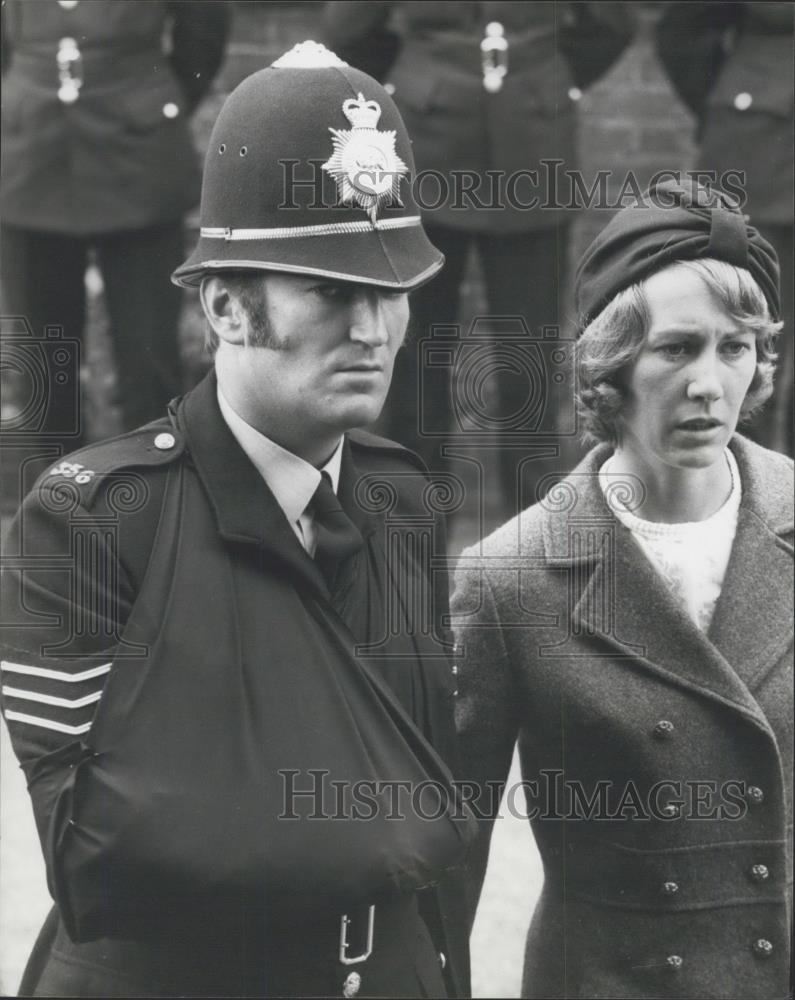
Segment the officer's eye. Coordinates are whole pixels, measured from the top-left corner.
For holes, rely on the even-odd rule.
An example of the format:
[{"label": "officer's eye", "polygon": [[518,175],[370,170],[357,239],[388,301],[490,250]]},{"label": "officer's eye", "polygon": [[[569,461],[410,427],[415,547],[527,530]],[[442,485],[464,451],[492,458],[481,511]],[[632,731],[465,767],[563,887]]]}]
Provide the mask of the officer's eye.
[{"label": "officer's eye", "polygon": [[350,300],[353,293],[350,287],[342,283],[330,282],[325,282],[312,286],[310,291],[322,299],[330,302],[341,303]]}]

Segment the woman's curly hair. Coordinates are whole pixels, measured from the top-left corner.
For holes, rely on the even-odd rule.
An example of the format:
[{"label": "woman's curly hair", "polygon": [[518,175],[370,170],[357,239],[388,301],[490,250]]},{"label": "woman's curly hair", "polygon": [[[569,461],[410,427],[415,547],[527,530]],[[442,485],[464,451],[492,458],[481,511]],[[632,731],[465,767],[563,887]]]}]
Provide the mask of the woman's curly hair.
[{"label": "woman's curly hair", "polygon": [[[585,329],[577,344],[578,406],[583,440],[588,443],[606,441],[618,445],[618,422],[626,396],[624,378],[627,370],[639,353],[649,328],[649,315],[643,281],[619,292]],[[740,419],[746,420],[759,410],[772,393],[776,355],[774,349],[775,338],[784,324],[772,321],[763,293],[749,271],[718,260],[705,258],[693,261],[681,261],[669,266],[687,268],[696,272],[719,299],[733,318],[755,333],[757,350],[756,371],[741,408]]]}]

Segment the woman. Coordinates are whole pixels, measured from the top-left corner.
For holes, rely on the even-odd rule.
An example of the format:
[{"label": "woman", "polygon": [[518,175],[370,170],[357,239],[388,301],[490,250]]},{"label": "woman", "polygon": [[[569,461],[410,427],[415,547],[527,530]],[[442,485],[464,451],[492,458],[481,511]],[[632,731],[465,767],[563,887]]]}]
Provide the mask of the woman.
[{"label": "woman", "polygon": [[735,434],[736,425],[770,395],[778,310],[778,269],[772,249],[730,204],[696,186],[686,190],[667,182],[648,192],[644,204],[620,211],[585,253],[577,274],[577,294],[585,328],[579,344],[582,419],[586,433],[598,443],[576,470],[537,504],[462,555],[453,605],[460,649],[458,714],[467,776],[480,784],[481,841],[471,864],[475,897],[482,883],[492,824],[517,737],[528,810],[544,866],[545,885],[528,934],[523,995],[531,997],[781,997],[788,989],[789,894],[792,726],[792,462]]}]

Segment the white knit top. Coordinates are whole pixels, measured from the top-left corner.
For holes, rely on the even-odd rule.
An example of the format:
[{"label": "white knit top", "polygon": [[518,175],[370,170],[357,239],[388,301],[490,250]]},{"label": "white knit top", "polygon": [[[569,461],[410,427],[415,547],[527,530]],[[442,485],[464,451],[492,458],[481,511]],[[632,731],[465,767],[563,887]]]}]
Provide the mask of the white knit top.
[{"label": "white knit top", "polygon": [[731,493],[720,509],[706,520],[680,523],[658,523],[639,518],[624,505],[615,489],[608,488],[610,482],[615,483],[615,473],[610,479],[612,457],[600,468],[600,485],[611,509],[619,521],[629,529],[642,550],[665,582],[674,597],[681,602],[698,627],[704,631],[708,630],[723,583],[736,531],[741,492],[739,471],[733,454],[727,449],[725,453],[732,480]]}]

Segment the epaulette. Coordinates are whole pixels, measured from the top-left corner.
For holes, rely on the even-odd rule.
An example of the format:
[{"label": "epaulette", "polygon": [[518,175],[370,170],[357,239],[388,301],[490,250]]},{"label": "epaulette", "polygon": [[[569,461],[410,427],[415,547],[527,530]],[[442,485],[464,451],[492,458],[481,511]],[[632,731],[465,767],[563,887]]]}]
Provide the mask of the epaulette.
[{"label": "epaulette", "polygon": [[395,458],[400,458],[414,466],[427,476],[429,474],[426,464],[420,456],[397,442],[384,438],[360,429],[356,429],[348,432],[347,436],[353,449],[379,453]]},{"label": "epaulette", "polygon": [[81,502],[84,506],[90,506],[100,486],[109,475],[133,468],[151,468],[167,465],[179,457],[185,450],[184,436],[166,417],[121,435],[89,445],[59,460],[38,479],[37,487],[56,486],[60,483],[72,483],[80,488]]}]

